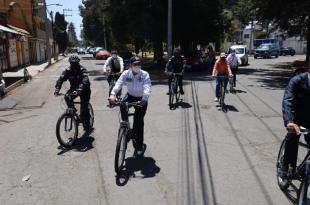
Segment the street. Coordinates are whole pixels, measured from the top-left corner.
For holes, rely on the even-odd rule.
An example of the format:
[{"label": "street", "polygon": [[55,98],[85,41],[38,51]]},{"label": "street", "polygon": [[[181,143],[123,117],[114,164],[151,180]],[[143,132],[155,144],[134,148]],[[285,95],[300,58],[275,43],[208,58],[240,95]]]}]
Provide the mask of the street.
[{"label": "street", "polygon": [[[91,101],[95,114],[94,132],[89,136],[83,136],[83,128],[79,127],[79,138],[75,148],[68,150],[61,149],[56,139],[55,128],[58,117],[63,113],[66,107],[62,98],[53,96],[55,83],[61,73],[68,65],[67,59],[62,60],[36,76],[29,82],[12,91],[5,99],[10,109],[0,110],[0,128],[1,132],[0,143],[0,204],[7,205],[69,205],[73,204],[86,205],[121,205],[126,204],[143,205],[148,204],[157,205],[203,205],[207,204],[234,205],[269,205],[274,204],[279,205],[290,204],[277,185],[276,174],[276,160],[280,144],[286,132],[283,125],[281,106],[284,89],[292,72],[287,65],[295,60],[304,60],[305,55],[288,56],[270,59],[256,59],[250,58],[248,66],[240,67],[237,81],[236,94],[226,94],[227,113],[218,110],[214,98],[215,81],[208,75],[197,73],[186,73],[184,82],[185,94],[182,101],[175,110],[169,110],[166,80],[152,79],[152,91],[145,120],[145,142],[147,146],[144,158],[136,159],[133,155],[133,149],[130,142],[125,166],[126,170],[121,176],[116,176],[114,169],[114,156],[119,124],[119,108],[107,108],[108,85],[102,71],[103,61],[95,60],[88,55],[84,55],[81,62],[89,71],[92,91]],[[61,91],[65,92],[69,85],[65,83]],[[22,181],[23,176],[29,176],[29,180]]]}]

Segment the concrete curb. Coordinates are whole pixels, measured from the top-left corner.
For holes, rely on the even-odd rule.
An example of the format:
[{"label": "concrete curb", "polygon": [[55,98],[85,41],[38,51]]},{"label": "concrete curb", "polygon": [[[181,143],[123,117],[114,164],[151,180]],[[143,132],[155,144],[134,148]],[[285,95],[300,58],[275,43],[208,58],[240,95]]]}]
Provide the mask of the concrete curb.
[{"label": "concrete curb", "polygon": [[[18,87],[27,82],[29,81],[27,81],[25,82],[23,78],[19,80],[9,86],[5,88],[4,96],[1,98],[0,96],[0,99],[3,99],[6,95],[8,93]],[[38,72],[39,73],[43,72],[45,70],[51,66],[54,65],[59,62],[66,58],[67,57],[63,57],[65,58],[59,59],[50,65],[46,65],[43,69],[42,71]],[[34,76],[30,76],[31,79]]]}]

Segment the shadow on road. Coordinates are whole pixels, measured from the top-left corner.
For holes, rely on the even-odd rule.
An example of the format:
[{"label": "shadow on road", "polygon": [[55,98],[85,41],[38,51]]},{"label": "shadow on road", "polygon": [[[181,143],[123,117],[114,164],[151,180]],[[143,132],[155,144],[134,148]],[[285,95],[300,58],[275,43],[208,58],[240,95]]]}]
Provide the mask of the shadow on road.
[{"label": "shadow on road", "polygon": [[85,152],[89,150],[93,149],[93,145],[94,139],[91,135],[91,134],[84,133],[84,135],[76,140],[75,145],[70,148],[64,148],[60,146],[57,148],[62,150],[56,155],[61,155],[67,152],[73,150],[71,151],[81,152]]},{"label": "shadow on road", "polygon": [[222,109],[220,106],[221,105],[216,105],[217,109],[222,111],[226,113],[230,111],[231,112],[239,112],[239,111],[235,106],[226,104]]},{"label": "shadow on road", "polygon": [[180,108],[187,109],[192,107],[192,105],[186,102],[180,101],[178,102],[173,105],[173,109],[170,110],[176,110],[174,109]]},{"label": "shadow on road", "polygon": [[102,70],[92,70],[88,71],[89,76],[94,76],[103,75]]},{"label": "shadow on road", "polygon": [[[116,184],[119,186],[125,186],[131,177],[136,178],[149,178],[153,177],[160,172],[160,168],[156,165],[156,161],[151,157],[130,157],[125,160],[125,165],[121,173],[116,176]],[[136,176],[135,172],[137,172],[139,171],[142,176]]]}]

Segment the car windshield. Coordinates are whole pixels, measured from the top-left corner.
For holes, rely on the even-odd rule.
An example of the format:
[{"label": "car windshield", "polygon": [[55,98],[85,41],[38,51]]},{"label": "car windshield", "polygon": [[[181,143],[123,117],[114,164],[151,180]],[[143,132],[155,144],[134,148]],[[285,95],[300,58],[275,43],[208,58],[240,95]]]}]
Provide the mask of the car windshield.
[{"label": "car windshield", "polygon": [[265,45],[263,44],[259,46],[258,49],[268,49],[272,46],[270,45]]},{"label": "car windshield", "polygon": [[236,48],[234,49],[236,54],[244,54],[245,53],[244,50],[246,49],[242,48]]}]

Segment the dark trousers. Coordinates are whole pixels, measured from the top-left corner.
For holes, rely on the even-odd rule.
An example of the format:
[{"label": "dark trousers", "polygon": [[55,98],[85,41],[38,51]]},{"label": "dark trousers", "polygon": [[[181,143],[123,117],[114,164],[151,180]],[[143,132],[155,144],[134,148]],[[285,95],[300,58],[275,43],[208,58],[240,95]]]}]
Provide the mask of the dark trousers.
[{"label": "dark trousers", "polygon": [[237,86],[236,85],[236,76],[238,69],[238,67],[231,67],[231,69],[233,76],[233,87]]},{"label": "dark trousers", "polygon": [[[285,165],[287,169],[289,164],[295,169],[297,160],[298,152],[298,144],[300,137],[301,136],[294,134],[296,133],[288,133],[286,136],[286,140],[287,140],[285,148],[284,157],[284,165]],[[305,136],[305,140],[310,146],[310,135],[306,135],[308,136]],[[305,126],[307,128],[309,128],[310,127],[310,123],[306,125],[308,126],[302,125]]]},{"label": "dark trousers", "polygon": [[109,85],[110,85],[113,78],[114,78],[116,82],[120,76],[119,74],[115,75],[117,74],[110,74],[109,76],[108,74],[107,80]]},{"label": "dark trousers", "polygon": [[224,81],[224,85],[225,89],[225,91],[228,83],[229,78],[227,77],[229,76],[218,76],[216,79],[216,97],[219,98],[221,94],[220,87],[222,82]]},{"label": "dark trousers", "polygon": [[[146,113],[147,107],[147,103],[145,106],[141,107],[135,107],[135,110],[133,124],[133,132],[136,137],[137,141],[137,149],[142,149],[143,144],[144,140],[144,117]],[[128,94],[124,97],[123,102],[134,102],[141,101],[142,99],[142,97],[135,97]],[[126,107],[121,107],[121,115],[122,121],[128,121],[128,117],[126,109]]]},{"label": "dark trousers", "polygon": [[[83,123],[84,121],[85,128],[90,128],[90,113],[88,105],[90,100],[91,92],[89,91],[85,92],[81,92],[83,93],[80,95],[80,115],[82,119]],[[75,96],[65,95],[65,99],[66,103],[69,108],[74,108],[74,105],[73,100],[78,96]],[[74,91],[70,91],[70,90],[66,93],[69,94],[73,92]]]},{"label": "dark trousers", "polygon": [[[181,91],[183,91],[183,75],[179,75],[175,76],[177,77],[178,84]],[[168,79],[168,84],[170,90],[171,83],[173,79],[173,75],[170,75]]]}]

